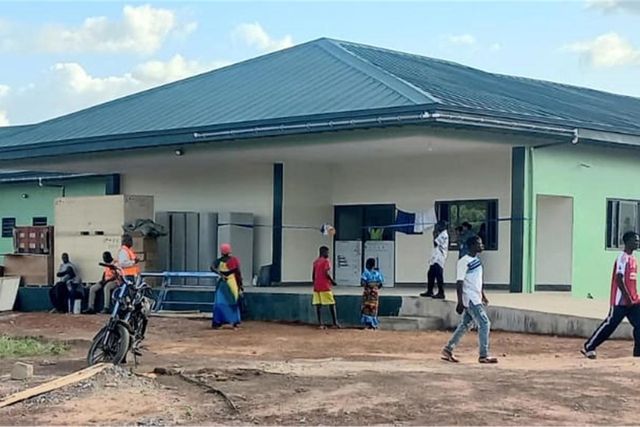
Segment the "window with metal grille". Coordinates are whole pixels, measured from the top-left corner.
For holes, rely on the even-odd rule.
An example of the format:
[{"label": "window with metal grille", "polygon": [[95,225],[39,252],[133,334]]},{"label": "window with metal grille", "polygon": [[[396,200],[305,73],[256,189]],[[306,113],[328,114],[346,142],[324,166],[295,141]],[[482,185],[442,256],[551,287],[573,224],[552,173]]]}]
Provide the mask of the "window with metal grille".
[{"label": "window with metal grille", "polygon": [[16,219],[7,217],[8,218],[2,218],[2,237],[5,238],[9,238],[13,237],[13,230],[16,224]]},{"label": "window with metal grille", "polygon": [[456,228],[467,222],[471,224],[473,232],[482,238],[486,250],[498,250],[498,200],[466,200],[464,201],[437,201],[435,206],[438,219],[443,220],[448,222],[449,226],[450,250],[458,250],[458,235]]},{"label": "window with metal grille", "polygon": [[32,225],[35,226],[46,226],[47,224],[47,217],[33,217],[32,220]]},{"label": "window with metal grille", "polygon": [[605,245],[606,249],[618,249],[624,246],[622,236],[628,231],[640,232],[640,201],[636,200],[607,199],[607,209]]}]

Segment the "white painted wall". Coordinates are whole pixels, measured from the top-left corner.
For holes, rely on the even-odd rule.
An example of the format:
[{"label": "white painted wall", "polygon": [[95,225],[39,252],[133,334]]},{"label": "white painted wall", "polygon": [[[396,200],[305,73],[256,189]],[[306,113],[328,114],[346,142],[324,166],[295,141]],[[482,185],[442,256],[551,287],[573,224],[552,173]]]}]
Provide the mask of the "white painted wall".
[{"label": "white painted wall", "polygon": [[284,166],[284,186],[283,221],[284,225],[318,226],[316,230],[287,228],[283,228],[283,262],[282,281],[287,282],[310,282],[312,261],[317,257],[319,247],[325,245],[332,248],[332,239],[320,233],[319,229],[322,223],[333,224],[332,183],[332,169],[327,165],[318,165],[301,162],[286,162]]},{"label": "white painted wall", "polygon": [[[393,203],[400,209],[409,211],[426,210],[439,200],[488,199],[499,199],[499,217],[510,217],[511,167],[511,152],[508,146],[503,150],[479,151],[466,153],[422,155],[410,158],[400,158],[361,162],[354,161],[313,168],[309,164],[285,163],[285,193],[284,214],[285,222],[297,222],[305,224],[333,223],[333,205],[358,204]],[[431,233],[416,236],[396,233],[396,282],[401,283],[425,282],[426,278],[427,262],[431,252]],[[284,240],[283,277],[284,281],[308,281],[311,261],[316,254],[318,245],[330,243],[318,233],[305,231],[295,232],[286,231]],[[487,283],[508,284],[510,269],[510,221],[499,223],[499,234],[498,251],[486,251],[483,256],[485,264],[485,279]],[[455,264],[457,260],[457,252],[452,252],[448,259],[445,272],[445,280],[452,283],[455,279]]]},{"label": "white painted wall", "polygon": [[[160,170],[149,167],[141,167],[125,172],[122,176],[122,190],[124,194],[145,195],[154,195],[155,211],[176,210],[174,211],[206,211],[217,212],[228,211],[253,213],[257,224],[272,225],[273,164],[248,163],[244,162],[203,164],[194,162],[182,167],[176,162],[175,167],[165,167]],[[268,227],[256,227],[254,235],[254,272],[258,272],[261,265],[271,264],[271,253],[272,229]]]},{"label": "white painted wall", "polygon": [[551,285],[570,285],[572,281],[573,207],[573,199],[569,197],[549,196],[537,196],[536,243],[536,284]]}]

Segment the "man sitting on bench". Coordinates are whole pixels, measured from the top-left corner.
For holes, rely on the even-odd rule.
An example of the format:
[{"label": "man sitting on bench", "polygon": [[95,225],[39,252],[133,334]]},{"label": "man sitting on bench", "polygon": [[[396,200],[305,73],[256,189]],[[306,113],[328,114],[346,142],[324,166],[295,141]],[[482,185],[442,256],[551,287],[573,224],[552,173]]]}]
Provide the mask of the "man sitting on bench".
[{"label": "man sitting on bench", "polygon": [[78,289],[82,283],[77,269],[69,260],[69,256],[66,252],[61,255],[62,263],[56,276],[59,278],[55,285],[50,289],[49,293],[50,299],[55,311],[61,313],[66,313],[72,310],[73,307],[69,308],[69,298],[78,293]]}]

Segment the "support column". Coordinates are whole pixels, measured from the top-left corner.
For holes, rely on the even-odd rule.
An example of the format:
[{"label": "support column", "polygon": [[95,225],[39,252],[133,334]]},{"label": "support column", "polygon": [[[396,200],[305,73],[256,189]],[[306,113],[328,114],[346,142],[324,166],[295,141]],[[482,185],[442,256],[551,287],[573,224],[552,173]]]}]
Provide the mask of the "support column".
[{"label": "support column", "polygon": [[515,293],[523,293],[523,288],[525,243],[525,208],[526,190],[525,186],[526,182],[526,147],[512,147],[512,154],[511,193],[511,248],[510,271],[510,292]]},{"label": "support column", "polygon": [[271,282],[281,282],[282,276],[282,229],[283,221],[284,175],[284,165],[280,163],[274,164],[273,175],[273,217],[272,240],[272,255],[271,278]]}]

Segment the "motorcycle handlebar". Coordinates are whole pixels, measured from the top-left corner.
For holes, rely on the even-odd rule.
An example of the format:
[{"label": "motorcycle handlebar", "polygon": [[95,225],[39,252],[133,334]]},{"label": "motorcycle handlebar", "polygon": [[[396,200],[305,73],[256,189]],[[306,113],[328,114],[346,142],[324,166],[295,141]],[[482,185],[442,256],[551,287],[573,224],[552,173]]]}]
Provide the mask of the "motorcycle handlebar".
[{"label": "motorcycle handlebar", "polygon": [[114,265],[101,262],[100,261],[99,265],[105,267],[109,268],[113,270],[117,270],[117,267]]}]

